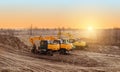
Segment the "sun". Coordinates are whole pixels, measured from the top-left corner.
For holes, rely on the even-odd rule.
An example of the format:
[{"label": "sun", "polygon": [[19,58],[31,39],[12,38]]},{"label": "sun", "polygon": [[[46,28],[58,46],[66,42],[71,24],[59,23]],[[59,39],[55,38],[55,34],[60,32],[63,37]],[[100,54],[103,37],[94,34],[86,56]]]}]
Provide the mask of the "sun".
[{"label": "sun", "polygon": [[94,29],[92,26],[90,26],[86,29],[91,32],[95,30]]}]

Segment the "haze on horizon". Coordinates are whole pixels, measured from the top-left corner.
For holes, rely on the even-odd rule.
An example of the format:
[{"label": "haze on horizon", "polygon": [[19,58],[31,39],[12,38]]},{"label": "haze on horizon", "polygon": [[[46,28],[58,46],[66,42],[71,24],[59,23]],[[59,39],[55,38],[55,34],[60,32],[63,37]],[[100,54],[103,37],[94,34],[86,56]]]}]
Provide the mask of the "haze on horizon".
[{"label": "haze on horizon", "polygon": [[56,28],[60,27],[71,28],[78,28],[83,29],[91,26],[95,28],[111,28],[115,27],[120,28],[120,0],[0,0],[0,28],[29,28],[31,25],[32,23],[33,27],[42,28]]}]

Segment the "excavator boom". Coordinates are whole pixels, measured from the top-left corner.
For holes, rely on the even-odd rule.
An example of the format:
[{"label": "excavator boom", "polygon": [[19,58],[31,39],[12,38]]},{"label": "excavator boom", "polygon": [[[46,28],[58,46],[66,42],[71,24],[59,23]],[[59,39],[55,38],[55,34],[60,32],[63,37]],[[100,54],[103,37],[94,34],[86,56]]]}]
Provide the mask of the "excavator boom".
[{"label": "excavator boom", "polygon": [[39,36],[37,37],[31,37],[29,40],[34,46],[35,42],[33,41],[40,40],[53,40],[58,39],[53,36],[49,36],[41,37],[43,36]]}]

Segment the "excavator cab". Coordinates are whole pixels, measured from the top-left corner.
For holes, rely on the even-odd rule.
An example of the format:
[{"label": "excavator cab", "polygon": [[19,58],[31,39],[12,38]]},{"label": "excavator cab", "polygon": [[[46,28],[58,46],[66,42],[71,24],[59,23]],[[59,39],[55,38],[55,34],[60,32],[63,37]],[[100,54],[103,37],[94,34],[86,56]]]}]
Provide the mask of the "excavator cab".
[{"label": "excavator cab", "polygon": [[64,45],[65,44],[69,44],[70,43],[68,39],[62,39]]},{"label": "excavator cab", "polygon": [[42,54],[47,54],[51,56],[53,55],[53,52],[55,52],[59,50],[59,44],[55,43],[51,42],[53,41],[45,40],[41,40],[40,42],[40,46],[38,48],[39,53]]},{"label": "excavator cab", "polygon": [[73,46],[71,42],[70,44],[69,41],[65,39],[58,39],[53,41],[59,43],[60,47],[59,52],[61,54],[68,54],[71,49],[72,51]]},{"label": "excavator cab", "polygon": [[40,41],[40,47],[39,45],[38,50],[45,51],[47,51],[48,47],[49,41],[45,40],[41,40],[43,41]]}]

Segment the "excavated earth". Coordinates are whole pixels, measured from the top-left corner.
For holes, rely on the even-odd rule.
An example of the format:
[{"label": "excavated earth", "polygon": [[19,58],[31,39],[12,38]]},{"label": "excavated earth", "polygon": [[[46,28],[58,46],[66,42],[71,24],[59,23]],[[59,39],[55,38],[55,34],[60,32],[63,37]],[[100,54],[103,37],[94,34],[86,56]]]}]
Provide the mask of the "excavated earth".
[{"label": "excavated earth", "polygon": [[[30,49],[31,47],[24,44],[25,42],[20,38],[7,35],[0,35],[0,72],[119,72],[120,70],[120,48],[116,46],[90,46],[88,49],[84,50],[73,50],[70,55],[64,55],[54,54],[54,56],[39,55],[33,54],[30,51]],[[26,37],[25,39],[27,39]]]}]

